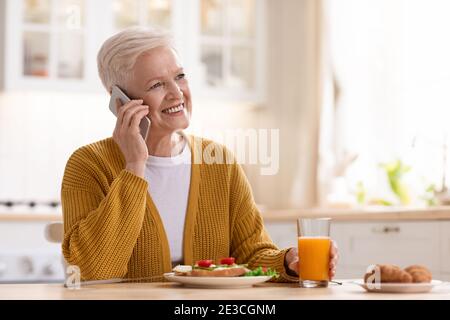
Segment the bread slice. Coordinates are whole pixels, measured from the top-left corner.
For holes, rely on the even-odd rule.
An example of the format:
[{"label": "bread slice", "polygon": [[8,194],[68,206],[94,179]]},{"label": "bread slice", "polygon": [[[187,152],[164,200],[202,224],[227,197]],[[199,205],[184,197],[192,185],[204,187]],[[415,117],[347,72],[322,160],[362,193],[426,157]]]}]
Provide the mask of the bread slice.
[{"label": "bread slice", "polygon": [[190,272],[189,276],[202,277],[238,277],[243,275],[249,270],[245,267],[241,267],[221,268],[220,267],[212,270],[200,269],[194,269]]}]

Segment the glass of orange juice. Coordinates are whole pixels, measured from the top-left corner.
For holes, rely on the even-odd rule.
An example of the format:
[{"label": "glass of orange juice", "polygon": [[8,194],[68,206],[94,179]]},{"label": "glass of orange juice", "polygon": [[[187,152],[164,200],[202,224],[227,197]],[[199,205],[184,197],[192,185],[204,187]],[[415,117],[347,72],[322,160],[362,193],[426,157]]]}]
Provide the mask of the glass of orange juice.
[{"label": "glass of orange juice", "polygon": [[300,218],[298,221],[298,244],[299,266],[299,274],[300,286],[309,288],[322,287],[327,287],[329,279],[329,271],[330,251],[331,241],[329,235],[331,218],[326,218],[312,219]]}]

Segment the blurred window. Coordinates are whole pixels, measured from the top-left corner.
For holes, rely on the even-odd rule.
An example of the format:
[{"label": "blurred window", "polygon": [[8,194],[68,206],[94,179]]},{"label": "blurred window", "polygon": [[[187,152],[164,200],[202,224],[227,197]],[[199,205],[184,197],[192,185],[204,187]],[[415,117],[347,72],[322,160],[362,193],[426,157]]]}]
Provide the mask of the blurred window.
[{"label": "blurred window", "polygon": [[430,183],[441,188],[443,174],[450,163],[444,164],[446,151],[445,146],[449,143],[450,95],[450,44],[448,40],[450,1],[446,0],[324,0],[325,18],[325,54],[327,62],[322,127],[321,160],[324,167],[340,166],[350,155],[358,155],[357,159],[345,173],[348,189],[355,190],[359,180],[373,193],[379,192],[386,182],[380,172],[379,163],[399,159],[413,168],[405,177],[411,192],[417,201]]}]

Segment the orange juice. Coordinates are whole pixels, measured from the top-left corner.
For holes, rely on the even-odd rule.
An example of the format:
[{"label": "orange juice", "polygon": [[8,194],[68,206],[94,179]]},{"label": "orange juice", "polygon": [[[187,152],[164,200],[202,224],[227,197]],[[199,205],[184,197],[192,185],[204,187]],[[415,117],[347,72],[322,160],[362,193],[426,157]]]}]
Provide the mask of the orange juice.
[{"label": "orange juice", "polygon": [[331,240],[327,237],[299,237],[298,240],[299,270],[299,276],[301,280],[305,280],[324,281],[329,280],[329,272],[330,250]]}]

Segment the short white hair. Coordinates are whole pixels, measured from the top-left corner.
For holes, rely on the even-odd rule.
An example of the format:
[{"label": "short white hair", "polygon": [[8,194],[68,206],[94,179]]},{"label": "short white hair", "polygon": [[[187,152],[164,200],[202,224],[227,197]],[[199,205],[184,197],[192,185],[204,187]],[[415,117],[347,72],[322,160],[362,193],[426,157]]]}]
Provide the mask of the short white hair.
[{"label": "short white hair", "polygon": [[97,65],[100,78],[106,90],[110,93],[113,85],[117,85],[125,90],[134,66],[138,57],[142,54],[152,49],[163,46],[169,46],[174,48],[171,35],[166,31],[161,29],[138,27],[130,27],[108,38],[103,44],[97,56]]}]

